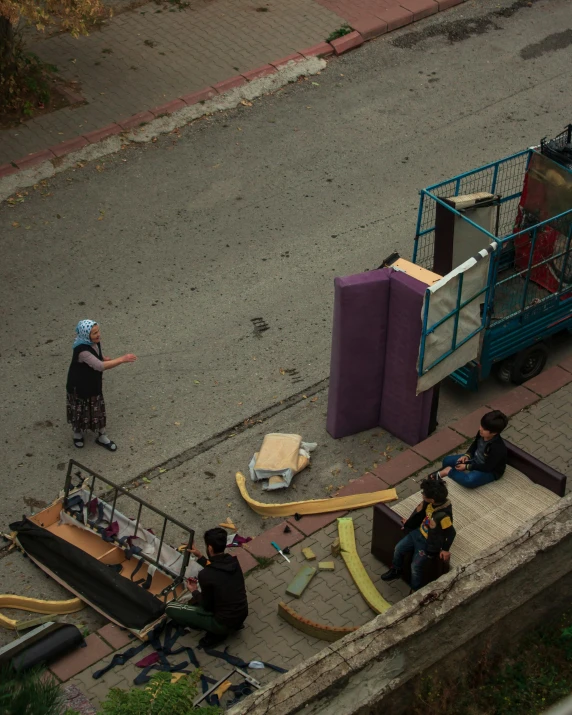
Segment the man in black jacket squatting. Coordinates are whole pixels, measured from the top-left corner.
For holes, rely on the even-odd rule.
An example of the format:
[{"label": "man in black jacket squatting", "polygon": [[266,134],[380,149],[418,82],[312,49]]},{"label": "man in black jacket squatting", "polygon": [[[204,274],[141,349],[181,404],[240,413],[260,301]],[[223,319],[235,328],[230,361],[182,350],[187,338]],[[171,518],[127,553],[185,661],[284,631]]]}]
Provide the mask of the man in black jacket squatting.
[{"label": "man in black jacket squatting", "polygon": [[198,575],[198,582],[200,589],[193,590],[193,596],[189,604],[170,603],[166,608],[166,615],[177,623],[197,629],[203,629],[207,632],[198,644],[203,647],[214,647],[234,631],[241,629],[248,614],[248,605],[244,577],[237,558],[225,552],[227,540],[226,530],[217,527],[206,531],[204,536],[208,559],[193,545],[191,553],[197,557],[198,562],[203,568]]}]

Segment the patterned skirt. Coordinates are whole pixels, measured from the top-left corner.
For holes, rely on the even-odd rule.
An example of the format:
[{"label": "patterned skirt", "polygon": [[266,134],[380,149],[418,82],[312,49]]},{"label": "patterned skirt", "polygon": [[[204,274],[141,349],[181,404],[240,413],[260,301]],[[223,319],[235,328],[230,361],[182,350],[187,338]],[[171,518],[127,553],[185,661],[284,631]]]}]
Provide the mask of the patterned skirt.
[{"label": "patterned skirt", "polygon": [[67,393],[67,422],[71,424],[74,431],[79,432],[90,430],[94,432],[98,432],[106,427],[106,410],[103,395],[99,395],[87,398],[81,398],[74,394]]}]

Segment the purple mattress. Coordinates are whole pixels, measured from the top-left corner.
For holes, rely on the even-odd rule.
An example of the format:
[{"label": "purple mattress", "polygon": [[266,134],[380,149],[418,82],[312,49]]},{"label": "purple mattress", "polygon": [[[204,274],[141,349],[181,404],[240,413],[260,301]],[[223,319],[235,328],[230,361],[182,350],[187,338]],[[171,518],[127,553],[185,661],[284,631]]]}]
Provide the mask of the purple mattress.
[{"label": "purple mattress", "polygon": [[410,445],[414,445],[428,437],[433,389],[428,390],[416,396],[417,376],[417,362],[421,337],[422,323],[421,318],[423,299],[426,288],[425,284],[399,271],[392,271],[390,280],[389,308],[387,322],[386,347],[379,419],[379,426]]},{"label": "purple mattress", "polygon": [[380,410],[386,347],[386,334],[388,318],[390,275],[393,271],[388,268],[335,279],[334,314],[327,421],[327,431],[333,438],[340,438],[378,426]]}]

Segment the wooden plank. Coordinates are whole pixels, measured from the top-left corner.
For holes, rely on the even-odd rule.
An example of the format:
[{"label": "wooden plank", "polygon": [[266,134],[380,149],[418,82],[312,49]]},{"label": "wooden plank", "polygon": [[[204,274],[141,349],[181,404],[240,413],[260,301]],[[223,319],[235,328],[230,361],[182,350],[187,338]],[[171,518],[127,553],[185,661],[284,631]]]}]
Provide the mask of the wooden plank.
[{"label": "wooden plank", "polygon": [[287,587],[286,593],[295,597],[299,598],[302,594],[316,573],[316,568],[309,566],[302,566],[294,578]]},{"label": "wooden plank", "polygon": [[335,567],[335,566],[334,562],[319,562],[318,565],[318,569],[324,571],[334,571]]},{"label": "wooden plank", "polygon": [[316,556],[312,549],[308,547],[302,549],[302,553],[308,561],[309,560],[315,560]]}]

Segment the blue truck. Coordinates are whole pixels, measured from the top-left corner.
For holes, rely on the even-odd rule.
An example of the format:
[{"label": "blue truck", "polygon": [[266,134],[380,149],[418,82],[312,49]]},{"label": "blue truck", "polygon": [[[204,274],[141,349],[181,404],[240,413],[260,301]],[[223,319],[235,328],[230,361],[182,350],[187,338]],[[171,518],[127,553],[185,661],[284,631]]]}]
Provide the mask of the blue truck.
[{"label": "blue truck", "polygon": [[421,191],[412,262],[436,274],[435,285],[427,288],[422,317],[422,335],[418,363],[419,391],[435,384],[446,375],[467,389],[473,390],[494,371],[502,382],[520,384],[540,373],[546,364],[550,338],[558,332],[572,328],[572,124],[554,139],[542,140],[541,144],[431,186]]}]

